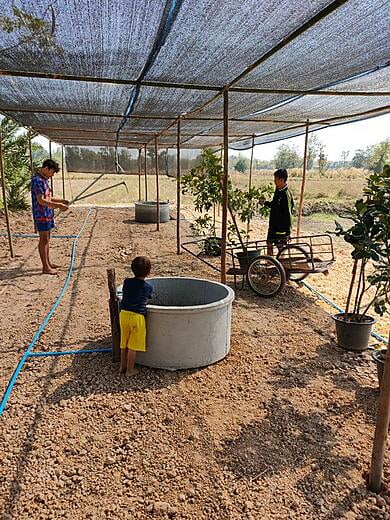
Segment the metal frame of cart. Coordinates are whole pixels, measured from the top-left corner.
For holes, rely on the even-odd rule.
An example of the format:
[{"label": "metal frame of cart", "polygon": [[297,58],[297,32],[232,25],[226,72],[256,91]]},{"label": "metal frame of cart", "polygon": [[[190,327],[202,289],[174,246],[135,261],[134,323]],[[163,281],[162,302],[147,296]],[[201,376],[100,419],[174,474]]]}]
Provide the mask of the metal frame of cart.
[{"label": "metal frame of cart", "polygon": [[[299,282],[310,274],[319,273],[327,274],[328,270],[335,260],[332,236],[328,234],[318,234],[296,237],[292,237],[287,244],[279,246],[267,244],[267,240],[254,240],[246,243],[246,251],[243,251],[242,245],[238,243],[231,243],[227,245],[227,253],[230,265],[226,273],[234,277],[234,285],[236,290],[240,282],[240,290],[244,287],[246,280],[250,288],[259,296],[266,298],[271,298],[277,295],[283,288],[288,280]],[[203,253],[204,242],[208,239],[205,238],[181,244],[183,249],[216,271],[221,272],[219,267],[213,264],[210,257]],[[197,254],[189,247],[195,245],[201,248]]]}]

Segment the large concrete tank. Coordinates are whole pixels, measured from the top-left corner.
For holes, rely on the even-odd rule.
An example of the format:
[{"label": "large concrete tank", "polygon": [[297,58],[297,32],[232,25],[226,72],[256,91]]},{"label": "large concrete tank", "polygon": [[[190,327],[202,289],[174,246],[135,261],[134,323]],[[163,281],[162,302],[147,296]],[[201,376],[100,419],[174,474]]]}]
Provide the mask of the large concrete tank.
[{"label": "large concrete tank", "polygon": [[[143,223],[157,223],[157,201],[136,201],[135,204],[135,221]],[[160,223],[164,223],[170,221],[170,203],[166,202],[160,201],[159,206]]]},{"label": "large concrete tank", "polygon": [[[232,303],[234,299],[234,292],[230,287],[210,280],[191,278],[168,277],[166,278],[153,278],[146,280],[154,287],[154,295],[148,307],[147,320],[147,351],[143,353],[137,353],[137,363],[150,367],[172,370],[200,367],[214,363],[224,358],[230,350]],[[121,299],[122,285],[118,289],[118,295]]]}]

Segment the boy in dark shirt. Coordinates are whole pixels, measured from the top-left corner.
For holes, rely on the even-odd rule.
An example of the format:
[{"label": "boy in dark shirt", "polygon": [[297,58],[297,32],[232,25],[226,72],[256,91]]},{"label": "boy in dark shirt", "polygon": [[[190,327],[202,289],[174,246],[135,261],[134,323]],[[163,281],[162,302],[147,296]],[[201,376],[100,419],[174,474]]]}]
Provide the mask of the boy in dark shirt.
[{"label": "boy in dark shirt", "polygon": [[267,238],[267,254],[272,256],[273,252],[273,244],[280,246],[287,244],[290,238],[292,227],[292,210],[294,206],[294,202],[291,193],[288,188],[287,184],[288,174],[286,169],[277,169],[274,174],[274,182],[276,187],[272,201],[264,203],[266,206],[271,208],[268,233]]},{"label": "boy in dark shirt", "polygon": [[123,293],[120,308],[120,323],[121,339],[120,344],[121,352],[120,373],[126,373],[127,376],[135,375],[138,371],[134,368],[136,357],[136,351],[144,352],[146,349],[146,325],[145,318],[147,301],[152,297],[153,287],[144,280],[151,272],[151,261],[146,257],[137,257],[132,261],[131,268],[134,274],[134,278],[125,278],[123,285]]}]

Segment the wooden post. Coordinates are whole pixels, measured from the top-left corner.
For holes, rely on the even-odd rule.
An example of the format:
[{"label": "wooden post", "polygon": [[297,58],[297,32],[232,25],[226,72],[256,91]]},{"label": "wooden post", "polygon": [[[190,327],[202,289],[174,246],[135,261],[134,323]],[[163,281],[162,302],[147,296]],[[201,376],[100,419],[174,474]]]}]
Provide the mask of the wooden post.
[{"label": "wooden post", "polygon": [[62,163],[61,167],[62,179],[62,198],[65,199],[65,174],[64,170],[65,166],[64,145],[62,145],[61,150],[62,154],[61,155]]},{"label": "wooden post", "polygon": [[181,198],[181,166],[180,159],[181,161],[180,152],[180,141],[181,121],[179,117],[177,128],[177,177],[176,181],[177,183],[177,204],[176,227],[177,249],[177,254],[180,255],[181,253],[181,246],[180,225],[180,220]]},{"label": "wooden post", "polygon": [[115,269],[107,269],[107,275],[109,292],[110,296],[109,301],[110,318],[112,337],[112,361],[117,363],[120,359],[120,332],[119,315],[118,298],[116,292],[116,278]]},{"label": "wooden post", "polygon": [[141,201],[141,153],[142,153],[140,148],[138,151],[139,152],[138,155],[138,201]]},{"label": "wooden post", "polygon": [[228,116],[229,112],[228,101],[228,91],[224,91],[223,98],[224,102],[223,109],[223,132],[224,136],[223,145],[223,169],[222,192],[222,222],[221,245],[221,282],[226,284],[226,256],[227,234],[227,223],[228,201]]},{"label": "wooden post", "polygon": [[1,178],[2,192],[4,208],[6,223],[8,240],[9,244],[10,254],[11,258],[15,258],[12,240],[8,209],[7,201],[6,196],[5,182],[4,167],[3,155],[2,144],[2,134],[0,129],[0,170]]},{"label": "wooden post", "polygon": [[145,160],[144,167],[145,185],[145,201],[149,200],[148,199],[148,193],[147,174],[147,147],[145,144],[144,154]]},{"label": "wooden post", "polygon": [[157,224],[156,229],[158,232],[160,228],[160,210],[159,189],[159,178],[158,157],[158,150],[157,139],[157,135],[155,135],[155,164],[156,186],[156,220]]},{"label": "wooden post", "polygon": [[298,237],[300,235],[301,223],[303,204],[306,177],[307,163],[308,136],[309,130],[309,120],[307,120],[306,126],[305,139],[304,152],[303,167],[303,171],[301,187],[299,204],[298,208],[297,227],[297,231],[296,233]]},{"label": "wooden post", "polygon": [[30,171],[31,177],[33,177],[34,173],[33,159],[32,150],[31,134],[32,134],[31,130],[29,130],[28,133],[29,155]]},{"label": "wooden post", "polygon": [[[251,152],[250,167],[249,174],[248,191],[250,191],[252,186],[252,174],[253,166],[254,146],[254,141],[255,137],[253,134],[252,139],[252,147]],[[249,240],[250,220],[248,220],[247,225],[247,243]]]},{"label": "wooden post", "polygon": [[[52,159],[52,142],[53,141],[49,140],[49,158]],[[51,191],[52,197],[54,193],[53,186],[53,177],[50,178]]]},{"label": "wooden post", "polygon": [[384,367],[380,388],[380,392],[376,424],[374,438],[370,472],[368,488],[375,493],[379,493],[382,486],[384,456],[387,442],[387,438],[390,419],[390,333]]}]

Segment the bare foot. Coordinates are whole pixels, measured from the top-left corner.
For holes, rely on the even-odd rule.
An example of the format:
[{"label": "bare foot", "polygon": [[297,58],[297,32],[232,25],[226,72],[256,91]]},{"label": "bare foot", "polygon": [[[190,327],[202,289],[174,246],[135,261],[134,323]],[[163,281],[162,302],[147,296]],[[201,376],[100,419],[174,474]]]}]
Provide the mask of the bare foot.
[{"label": "bare foot", "polygon": [[138,374],[139,370],[135,368],[131,369],[131,370],[126,372],[126,377],[131,377],[137,374]]},{"label": "bare foot", "polygon": [[53,269],[57,269],[61,267],[61,266],[56,264],[50,263],[50,267]]},{"label": "bare foot", "polygon": [[57,271],[56,270],[52,268],[47,268],[49,269],[44,269],[42,272],[42,274],[57,275]]},{"label": "bare foot", "polygon": [[126,367],[120,367],[119,370],[119,374],[125,374],[126,370]]}]

